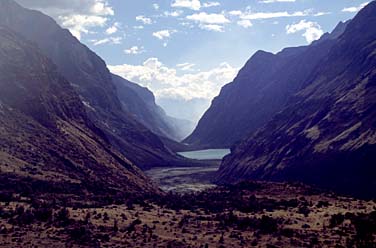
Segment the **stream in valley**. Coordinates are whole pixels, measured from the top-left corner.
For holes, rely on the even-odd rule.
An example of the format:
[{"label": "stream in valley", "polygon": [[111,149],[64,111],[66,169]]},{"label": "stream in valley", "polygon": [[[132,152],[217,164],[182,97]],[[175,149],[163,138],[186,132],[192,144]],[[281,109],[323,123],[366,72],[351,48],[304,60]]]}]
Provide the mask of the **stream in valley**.
[{"label": "stream in valley", "polygon": [[216,186],[211,181],[213,179],[223,157],[230,153],[230,149],[211,149],[209,150],[204,150],[185,152],[178,153],[180,155],[191,159],[195,159],[204,161],[208,161],[206,165],[191,167],[167,167],[156,168],[146,171],[146,174],[155,182],[159,185],[161,189],[167,192],[171,191],[181,193],[195,192],[204,190]]}]

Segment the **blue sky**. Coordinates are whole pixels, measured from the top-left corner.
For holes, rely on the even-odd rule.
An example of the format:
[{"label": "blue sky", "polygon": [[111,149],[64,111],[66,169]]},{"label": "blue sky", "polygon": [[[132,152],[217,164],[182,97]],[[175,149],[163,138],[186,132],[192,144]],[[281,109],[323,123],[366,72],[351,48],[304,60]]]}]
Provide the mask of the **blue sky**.
[{"label": "blue sky", "polygon": [[365,0],[202,0],[58,0],[54,1],[38,0],[16,0],[25,6],[38,9],[55,18],[59,24],[70,29],[72,33],[104,59],[109,66],[110,70],[130,80],[148,87],[155,93],[157,100],[168,113],[177,117],[186,118],[196,121],[209,105],[212,98],[218,94],[221,86],[231,81],[245,62],[259,49],[278,53],[283,47],[306,45],[318,38],[325,32],[331,31],[338,23],[352,18],[360,8],[366,4]]}]

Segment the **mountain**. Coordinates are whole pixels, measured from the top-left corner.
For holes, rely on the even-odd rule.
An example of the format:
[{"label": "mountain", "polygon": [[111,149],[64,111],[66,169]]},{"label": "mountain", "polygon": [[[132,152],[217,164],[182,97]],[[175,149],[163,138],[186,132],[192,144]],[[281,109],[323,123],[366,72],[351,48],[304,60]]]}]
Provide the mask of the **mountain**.
[{"label": "mountain", "polygon": [[220,94],[212,102],[211,106],[202,117],[194,131],[184,142],[196,147],[207,148],[226,148],[231,146],[264,125],[278,112],[285,106],[289,98],[301,89],[303,83],[310,75],[312,71],[325,57],[335,42],[335,40],[343,31],[347,23],[340,23],[334,31],[330,34],[325,34],[322,39],[309,46],[291,48],[287,48],[276,54],[263,51],[259,51],[254,54],[240,71],[232,83],[226,85],[222,88]]},{"label": "mountain", "polygon": [[58,194],[69,195],[70,200],[74,199],[73,195],[96,199],[103,197],[108,197],[156,192],[142,172],[125,157],[110,146],[101,130],[98,129],[88,117],[83,104],[72,86],[59,72],[54,64],[47,58],[41,52],[37,47],[6,27],[0,26],[0,174],[0,185],[3,194],[6,191],[20,193],[27,196],[41,194]]},{"label": "mountain", "polygon": [[202,98],[185,99],[177,97],[162,97],[158,99],[158,103],[166,112],[170,116],[175,118],[179,118],[185,120],[184,131],[185,137],[192,133],[197,123],[201,116],[207,109],[210,105],[210,100]]},{"label": "mountain", "polygon": [[184,132],[181,127],[184,129],[184,125],[183,120],[179,120],[168,116],[162,108],[156,104],[154,94],[150,90],[135,83],[129,81],[119,76],[113,74],[112,78],[117,90],[117,95],[125,110],[133,114],[135,119],[136,119],[154,133],[162,137],[168,138],[177,141],[184,139]]},{"label": "mountain", "polygon": [[42,53],[53,61],[57,66],[60,73],[71,83],[84,105],[88,116],[96,126],[102,130],[112,145],[122,152],[122,154],[143,169],[155,166],[164,166],[179,162],[179,158],[165,146],[158,136],[149,130],[135,119],[131,114],[124,110],[120,101],[117,96],[116,88],[112,80],[112,76],[107,68],[105,63],[102,59],[72,36],[68,30],[63,29],[51,18],[37,11],[29,10],[22,7],[12,0],[2,0],[0,3],[0,24],[9,28],[15,31],[36,44],[41,49]]},{"label": "mountain", "polygon": [[[265,125],[239,144],[232,148],[232,153],[224,159],[219,171],[218,180],[222,182],[232,182],[244,179],[281,180],[296,180],[318,185],[346,193],[375,197],[376,193],[376,51],[376,1],[366,7],[349,23],[343,34],[333,41],[327,54],[313,69],[305,79],[301,81],[299,89],[293,96],[289,97],[287,102],[281,111],[277,114]],[[300,66],[290,76],[291,82],[300,77]],[[314,45],[307,49],[313,49]]]}]

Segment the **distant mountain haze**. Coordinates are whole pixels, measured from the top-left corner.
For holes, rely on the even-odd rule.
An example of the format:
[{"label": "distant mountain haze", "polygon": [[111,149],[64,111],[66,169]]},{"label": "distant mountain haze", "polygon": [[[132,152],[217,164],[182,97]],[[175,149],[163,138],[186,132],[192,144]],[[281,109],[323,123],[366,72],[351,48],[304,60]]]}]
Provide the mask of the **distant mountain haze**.
[{"label": "distant mountain haze", "polygon": [[184,120],[175,119],[167,115],[163,109],[156,104],[154,95],[150,90],[137,84],[131,82],[119,76],[113,74],[112,77],[117,90],[118,97],[126,111],[135,115],[135,118],[157,135],[174,140],[179,141],[186,137],[188,134],[184,129]]},{"label": "distant mountain haze", "polygon": [[[290,48],[276,55],[260,52],[255,55],[240,72],[234,83],[224,87],[221,94],[213,103],[213,107],[202,121],[201,126],[207,121],[212,121],[210,113],[221,117],[220,106],[224,98],[230,104],[229,108],[237,109],[241,117],[233,116],[229,119],[248,118],[250,135],[232,148],[232,153],[224,159],[218,174],[218,182],[235,182],[243,179],[270,180],[295,180],[318,185],[344,193],[349,193],[361,196],[374,196],[376,187],[376,159],[376,38],[376,2],[370,2],[344,29],[344,24],[339,25],[341,31],[333,32],[334,37],[327,35],[321,40],[303,48]],[[233,141],[230,139],[214,140],[214,145],[224,141]],[[244,98],[250,99],[246,103],[242,101],[242,105],[235,101]]]},{"label": "distant mountain haze", "polygon": [[202,98],[187,99],[173,98],[160,98],[156,100],[160,106],[162,106],[169,115],[176,118],[181,118],[192,121],[191,127],[192,129],[189,133],[190,135],[197,123],[202,116],[205,111],[209,108],[210,104],[210,100]]}]

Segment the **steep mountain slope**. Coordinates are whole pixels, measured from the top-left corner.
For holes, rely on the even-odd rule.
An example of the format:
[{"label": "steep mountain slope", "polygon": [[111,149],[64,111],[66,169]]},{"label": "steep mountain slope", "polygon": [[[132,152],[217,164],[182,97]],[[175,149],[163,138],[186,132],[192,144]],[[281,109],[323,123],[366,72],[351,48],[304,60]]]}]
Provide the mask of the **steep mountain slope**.
[{"label": "steep mountain slope", "polygon": [[223,182],[231,182],[247,178],[258,179],[287,180],[298,180],[334,189],[339,191],[366,196],[376,196],[376,64],[376,2],[372,2],[356,16],[354,20],[349,23],[343,35],[338,38],[328,54],[313,71],[307,79],[302,82],[302,89],[289,99],[287,106],[266,125],[240,144],[234,147],[231,154],[226,158],[221,166],[218,179]]},{"label": "steep mountain slope", "polygon": [[106,196],[149,193],[156,192],[141,171],[128,160],[110,146],[103,137],[103,133],[87,118],[84,106],[69,82],[59,73],[55,65],[41,53],[37,47],[22,38],[9,29],[0,26],[0,165],[0,186],[3,192],[8,191],[26,194],[52,193],[71,194],[96,198]]},{"label": "steep mountain slope", "polygon": [[34,11],[23,8],[11,0],[2,0],[0,3],[0,25],[6,26],[27,38],[29,40],[36,43],[44,54],[54,62],[63,76],[69,80],[79,95],[84,104],[89,117],[100,129],[102,129],[112,145],[117,147],[122,153],[138,166],[142,168],[146,168],[154,166],[164,166],[170,164],[174,164],[178,158],[171,151],[167,149],[163,143],[158,137],[137,121],[128,113],[122,109],[122,105],[118,99],[115,86],[112,81],[112,77],[108,70],[104,61],[75,38],[68,31],[59,27],[54,20],[37,11]]},{"label": "steep mountain slope", "polygon": [[112,78],[117,90],[117,95],[125,110],[133,114],[135,118],[150,130],[160,136],[174,140],[181,140],[183,137],[182,131],[177,123],[180,123],[171,117],[169,117],[161,107],[156,104],[154,95],[151,91],[144,87],[140,86],[121,77],[116,75],[112,75]]},{"label": "steep mountain slope", "polygon": [[325,57],[337,38],[343,31],[346,24],[340,23],[333,33],[324,35],[322,39],[314,43],[310,46],[291,48],[285,49],[277,54],[274,54],[262,51],[255,53],[240,71],[232,83],[225,85],[222,89],[218,97],[213,100],[211,106],[200,120],[198,125],[194,131],[184,142],[196,146],[206,148],[226,148],[245,137],[266,123],[276,113],[280,111],[287,102],[290,96],[297,92],[301,87],[301,85],[309,76],[311,72]]}]

